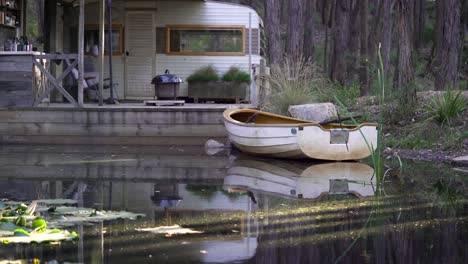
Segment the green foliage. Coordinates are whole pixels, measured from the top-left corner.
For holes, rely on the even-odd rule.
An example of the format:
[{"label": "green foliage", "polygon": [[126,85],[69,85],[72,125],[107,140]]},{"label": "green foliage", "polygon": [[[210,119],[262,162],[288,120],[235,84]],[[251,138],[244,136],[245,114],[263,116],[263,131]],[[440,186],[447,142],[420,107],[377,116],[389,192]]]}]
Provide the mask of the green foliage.
[{"label": "green foliage", "polygon": [[79,235],[74,231],[73,230],[70,234],[73,238],[73,240],[79,240]]},{"label": "green foliage", "polygon": [[265,99],[260,106],[264,109],[271,112],[284,115],[288,115],[288,109],[290,105],[294,105],[310,103],[321,101],[326,93],[329,93],[332,86],[329,80],[321,74],[313,63],[301,59],[297,62],[294,62],[285,57],[280,65],[272,65],[270,78],[271,92]]},{"label": "green foliage", "polygon": [[447,150],[459,150],[463,148],[464,140],[468,138],[468,132],[462,131],[456,128],[447,127],[442,130],[435,122],[424,122],[420,123],[416,123],[408,126],[397,134],[390,133],[385,142],[387,147],[418,150],[440,148]]},{"label": "green foliage", "polygon": [[32,223],[32,228],[39,233],[41,233],[45,231],[47,227],[47,225],[46,221],[42,218],[36,218]]},{"label": "green foliage", "polygon": [[251,79],[249,73],[246,72],[241,70],[237,67],[232,66],[224,75],[223,73],[222,80],[225,81],[229,81],[242,82],[251,83]]},{"label": "green foliage", "polygon": [[202,82],[205,81],[217,81],[219,80],[219,76],[216,69],[211,65],[208,65],[197,70],[186,79],[188,83],[200,81]]},{"label": "green foliage", "polygon": [[351,84],[345,85],[335,84],[333,92],[335,95],[334,97],[338,98],[340,101],[346,105],[354,105],[356,102],[356,97],[357,99],[360,95],[360,86],[358,82],[352,82]]},{"label": "green foliage", "polygon": [[22,215],[26,213],[27,211],[27,206],[24,204],[22,204],[18,206],[15,210],[17,214]]},{"label": "green foliage", "polygon": [[434,34],[434,24],[432,23],[425,23],[425,26],[422,33],[422,41],[425,43],[429,43],[433,42]]},{"label": "green foliage", "polygon": [[462,114],[466,109],[466,100],[461,96],[461,91],[456,94],[452,91],[448,91],[441,97],[437,96],[433,97],[427,105],[425,110],[425,114],[429,120],[434,120],[441,124],[441,125],[450,124],[452,120]]},{"label": "green foliage", "polygon": [[27,237],[31,236],[29,232],[28,232],[23,229],[19,228],[15,230],[14,231],[14,236],[29,236]]},{"label": "green foliage", "polygon": [[22,216],[18,216],[20,217],[15,218],[14,223],[15,225],[20,226],[25,226],[27,221],[26,222],[26,218]]},{"label": "green foliage", "polygon": [[414,105],[401,103],[402,102],[398,102],[396,103],[382,106],[382,111],[383,118],[387,124],[396,124],[400,125],[403,123],[411,121],[411,119],[418,110]]},{"label": "green foliage", "polygon": [[185,188],[188,191],[194,195],[207,200],[211,200],[215,197],[217,192],[219,191],[217,186],[209,185],[201,185],[187,184]]},{"label": "green foliage", "polygon": [[415,71],[415,76],[424,77],[426,73],[426,68],[427,62],[423,59],[419,57],[421,56],[415,56],[415,65],[414,63]]},{"label": "green foliage", "polygon": [[[468,80],[459,80],[458,85],[458,90],[468,90]],[[468,56],[467,56],[466,60],[467,59],[466,61],[468,61]]]}]

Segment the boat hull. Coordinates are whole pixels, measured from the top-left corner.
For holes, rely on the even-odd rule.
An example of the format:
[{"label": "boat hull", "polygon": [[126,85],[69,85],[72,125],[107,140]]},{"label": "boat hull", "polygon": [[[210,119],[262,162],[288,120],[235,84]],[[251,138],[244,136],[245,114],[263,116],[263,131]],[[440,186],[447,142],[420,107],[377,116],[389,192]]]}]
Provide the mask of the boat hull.
[{"label": "boat hull", "polygon": [[226,121],[225,123],[230,141],[239,149],[243,152],[254,155],[285,158],[303,158],[307,157],[301,150],[297,140],[297,136],[291,133],[292,128],[297,130],[297,127],[292,126],[284,127],[267,127],[245,126],[234,124]]},{"label": "boat hull", "polygon": [[[254,155],[282,158],[307,158],[338,161],[353,160],[361,159],[369,156],[377,145],[377,128],[376,124],[362,124],[358,126],[345,126],[339,127],[331,125],[327,128],[316,123],[284,117],[284,123],[281,123],[283,117],[250,109],[227,109],[224,114],[224,121],[230,141],[239,149],[243,152]],[[272,124],[267,124],[268,120],[263,116],[263,120],[267,120],[262,123],[247,123],[234,119],[235,114],[243,113],[243,111],[248,111],[253,114],[260,113],[272,118]]]}]

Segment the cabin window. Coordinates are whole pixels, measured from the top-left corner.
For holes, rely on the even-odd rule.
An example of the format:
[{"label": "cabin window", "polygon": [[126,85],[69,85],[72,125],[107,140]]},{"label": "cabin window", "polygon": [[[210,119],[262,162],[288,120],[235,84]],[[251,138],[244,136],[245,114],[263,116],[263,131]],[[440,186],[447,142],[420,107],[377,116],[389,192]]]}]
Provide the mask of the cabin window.
[{"label": "cabin window", "polygon": [[245,55],[245,27],[241,26],[184,26],[178,25],[176,26],[167,26],[166,29],[166,53],[172,55]]}]

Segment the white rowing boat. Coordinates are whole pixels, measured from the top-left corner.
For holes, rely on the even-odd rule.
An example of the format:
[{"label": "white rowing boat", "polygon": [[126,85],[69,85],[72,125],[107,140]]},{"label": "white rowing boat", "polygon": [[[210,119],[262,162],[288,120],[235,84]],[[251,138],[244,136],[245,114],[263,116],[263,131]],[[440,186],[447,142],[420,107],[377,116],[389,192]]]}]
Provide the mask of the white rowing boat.
[{"label": "white rowing boat", "polygon": [[359,125],[351,125],[334,123],[326,124],[321,124],[274,114],[253,109],[230,109],[225,110],[223,114],[224,123],[232,143],[243,152],[255,155],[286,158],[308,158],[337,161],[362,159],[368,157],[371,153],[371,149],[375,150],[377,146],[377,123],[363,123]]}]

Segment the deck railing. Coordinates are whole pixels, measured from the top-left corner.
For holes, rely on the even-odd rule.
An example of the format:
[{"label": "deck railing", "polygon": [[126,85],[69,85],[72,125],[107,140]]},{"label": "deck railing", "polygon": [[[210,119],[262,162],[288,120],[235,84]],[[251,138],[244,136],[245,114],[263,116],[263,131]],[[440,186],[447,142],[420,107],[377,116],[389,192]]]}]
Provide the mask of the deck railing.
[{"label": "deck railing", "polygon": [[[42,54],[38,55],[33,55],[33,64],[35,68],[39,70],[40,73],[35,82],[40,85],[34,85],[35,92],[33,90],[34,98],[34,106],[39,105],[44,99],[48,97],[53,90],[56,89],[71,103],[76,107],[80,107],[78,103],[68,92],[62,85],[62,82],[68,74],[70,74],[76,66],[78,62],[78,54]],[[61,75],[56,78],[51,74],[50,70],[51,62],[55,62],[62,61],[71,61]]]}]

